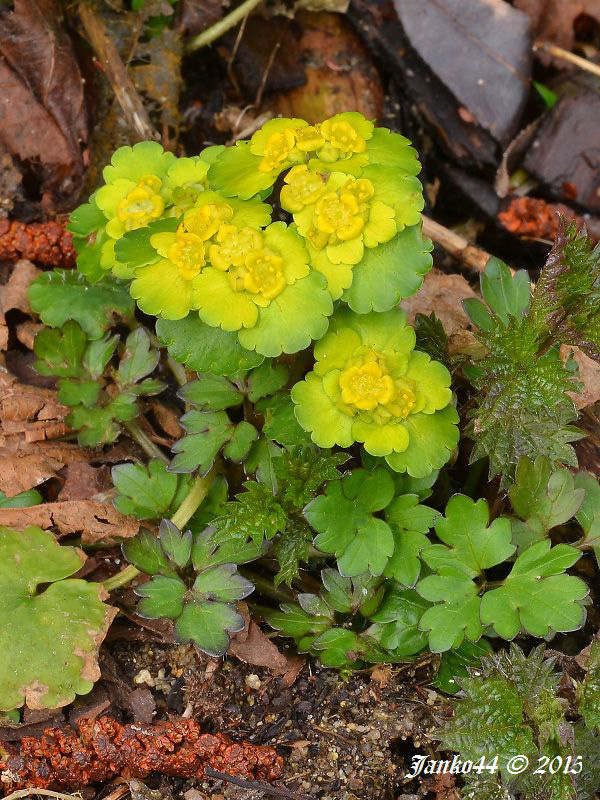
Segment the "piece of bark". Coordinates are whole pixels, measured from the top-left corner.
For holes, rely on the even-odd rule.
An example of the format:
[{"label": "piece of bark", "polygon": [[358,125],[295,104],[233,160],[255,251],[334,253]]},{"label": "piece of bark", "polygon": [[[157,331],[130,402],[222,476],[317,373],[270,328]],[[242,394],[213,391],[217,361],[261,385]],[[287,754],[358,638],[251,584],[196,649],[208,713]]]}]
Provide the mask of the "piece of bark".
[{"label": "piece of bark", "polygon": [[4,285],[0,287],[0,305],[4,314],[12,310],[19,310],[27,314],[31,314],[31,308],[27,294],[30,284],[42,273],[39,269],[35,267],[33,263],[26,259],[20,259],[13,266],[8,282]]},{"label": "piece of bark", "polygon": [[584,91],[574,96],[564,95],[550,112],[538,130],[535,139],[524,160],[523,167],[545,185],[553,196],[561,201],[571,201],[593,212],[600,212],[600,148],[597,132],[600,127],[600,95],[594,91]]},{"label": "piece of bark", "polygon": [[48,503],[37,506],[13,509],[0,509],[0,525],[21,529],[29,525],[36,525],[44,529],[55,528],[59,537],[72,534],[81,534],[83,544],[91,544],[103,540],[116,540],[135,536],[141,524],[135,518],[126,516],[117,511],[112,504],[85,500]]}]

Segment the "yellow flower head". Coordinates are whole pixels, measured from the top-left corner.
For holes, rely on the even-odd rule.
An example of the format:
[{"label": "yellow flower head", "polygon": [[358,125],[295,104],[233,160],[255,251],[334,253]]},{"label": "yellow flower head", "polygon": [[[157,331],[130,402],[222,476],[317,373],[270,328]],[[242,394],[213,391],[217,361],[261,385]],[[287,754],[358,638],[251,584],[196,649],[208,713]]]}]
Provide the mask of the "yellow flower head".
[{"label": "yellow flower head", "polygon": [[365,348],[363,352],[356,354],[341,372],[339,378],[339,385],[341,392],[340,410],[352,416],[359,411],[378,411],[374,418],[385,420],[391,417],[404,419],[415,409],[416,399],[413,382],[407,379],[399,378],[394,379],[390,374],[390,369],[384,354],[370,348]]},{"label": "yellow flower head", "polygon": [[261,232],[257,229],[246,226],[241,229],[234,225],[222,223],[216,235],[217,244],[211,244],[209,250],[209,257],[213,266],[224,271],[232,267],[241,267],[245,264],[246,256],[250,253],[261,248],[263,240]]},{"label": "yellow flower head", "polygon": [[177,268],[181,277],[185,280],[191,280],[197,276],[200,272],[205,263],[205,247],[202,238],[196,234],[187,232],[180,225],[173,242],[170,246],[167,252],[167,257]]},{"label": "yellow flower head", "polygon": [[262,172],[269,172],[275,169],[281,169],[289,157],[296,144],[296,131],[291,128],[286,128],[280,131],[272,133],[267,140],[262,159],[257,168]]},{"label": "yellow flower head", "polygon": [[341,153],[345,155],[364,152],[366,149],[366,141],[355,129],[349,122],[342,120],[338,120],[332,118],[322,123],[320,127],[322,135],[327,142]]},{"label": "yellow flower head", "polygon": [[184,230],[198,236],[204,241],[216,234],[222,224],[230,220],[233,216],[233,208],[228,204],[207,203],[199,208],[191,209],[185,213],[182,225]]},{"label": "yellow flower head", "polygon": [[266,301],[272,300],[282,292],[287,284],[283,269],[283,258],[266,247],[259,250],[255,250],[246,255],[244,266],[232,274],[232,285],[237,289],[241,282],[244,289],[254,295],[258,295]]},{"label": "yellow flower head", "polygon": [[164,201],[160,193],[162,181],[154,175],[145,175],[130,192],[120,200],[117,206],[117,218],[123,226],[126,231],[135,230],[146,225],[153,220],[159,218],[164,210]]},{"label": "yellow flower head", "polygon": [[281,190],[280,197],[281,204],[284,209],[291,212],[298,212],[306,205],[316,202],[326,190],[326,177],[319,173],[309,171],[307,165],[298,165],[290,169],[284,179],[285,183]]},{"label": "yellow flower head", "polygon": [[320,125],[316,125],[314,126],[309,126],[296,130],[296,146],[303,152],[315,151],[319,149],[325,144],[325,140],[320,129]]}]

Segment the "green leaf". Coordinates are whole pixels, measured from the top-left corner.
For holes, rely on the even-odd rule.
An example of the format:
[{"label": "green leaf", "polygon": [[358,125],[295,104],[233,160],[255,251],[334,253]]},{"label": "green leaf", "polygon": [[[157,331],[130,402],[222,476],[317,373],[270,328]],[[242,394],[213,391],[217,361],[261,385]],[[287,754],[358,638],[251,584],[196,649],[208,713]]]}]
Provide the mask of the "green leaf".
[{"label": "green leaf", "polygon": [[359,637],[354,631],[337,628],[331,628],[318,636],[312,643],[312,649],[318,651],[319,659],[323,665],[340,669],[344,667],[352,666],[358,661],[361,648]]},{"label": "green leaf", "polygon": [[531,289],[528,275],[525,270],[519,270],[513,275],[509,267],[498,258],[492,257],[487,262],[484,272],[481,276],[481,292],[488,305],[506,327],[510,316],[520,319],[527,310],[530,301]]},{"label": "green leaf", "polygon": [[39,332],[34,341],[34,352],[37,358],[35,365],[37,371],[43,375],[67,378],[77,378],[83,374],[83,360],[87,342],[87,336],[78,323],[73,321],[67,321],[63,328],[58,330],[46,329]]},{"label": "green leaf", "polygon": [[160,256],[157,251],[150,243],[151,236],[157,233],[166,232],[176,232],[181,218],[173,217],[168,217],[156,221],[142,228],[125,233],[115,244],[115,254],[116,260],[132,269],[147,265],[159,260]]},{"label": "green leaf", "polygon": [[289,380],[289,370],[287,366],[283,364],[279,364],[270,359],[266,359],[263,363],[251,371],[247,379],[248,391],[248,399],[253,403],[268,395],[271,395],[283,388]]},{"label": "green leaf", "polygon": [[437,521],[435,528],[438,537],[445,545],[432,545],[422,550],[422,558],[433,570],[440,572],[443,567],[457,568],[464,574],[474,578],[484,570],[501,563],[510,557],[516,549],[511,542],[511,524],[508,518],[502,517],[495,519],[488,527],[489,517],[489,509],[486,501],[482,499],[476,502],[464,495],[453,495],[446,507],[445,516]]},{"label": "green leaf", "polygon": [[111,474],[113,483],[118,493],[114,500],[115,507],[123,514],[135,516],[140,519],[159,519],[170,515],[183,497],[189,485],[189,479],[168,472],[166,464],[161,459],[151,459],[146,466],[130,464],[124,464],[113,467]]},{"label": "green leaf", "polygon": [[106,218],[95,202],[94,195],[91,195],[89,202],[81,205],[70,213],[67,229],[75,236],[86,237],[106,224]]},{"label": "green leaf", "polygon": [[185,584],[178,577],[155,576],[149,581],[136,588],[135,593],[142,598],[138,603],[136,611],[140,616],[155,619],[165,618],[176,619],[182,614],[184,603],[184,598],[187,590]]},{"label": "green leaf", "polygon": [[94,407],[98,401],[100,395],[101,389],[100,385],[95,381],[91,380],[84,380],[78,381],[66,379],[60,379],[58,386],[57,398],[59,402],[72,407],[80,404],[88,408]]},{"label": "green leaf", "polygon": [[315,546],[325,552],[334,553],[338,561],[338,568],[343,575],[353,576],[369,570],[375,575],[380,575],[393,551],[393,535],[389,526],[382,520],[373,518],[372,514],[385,508],[394,496],[394,484],[390,474],[382,467],[370,472],[360,469],[342,479],[328,484],[324,495],[316,498],[306,507],[304,513],[311,526],[320,533],[315,540]]},{"label": "green leaf", "polygon": [[249,595],[254,589],[253,584],[238,574],[236,564],[221,564],[203,570],[196,578],[192,590],[197,600],[216,600],[228,603],[242,599]]},{"label": "green leaf", "polygon": [[169,577],[173,575],[173,568],[161,545],[160,541],[152,532],[142,527],[136,536],[124,541],[121,547],[124,556],[128,562],[144,573],[152,576],[162,574]]},{"label": "green leaf", "polygon": [[280,605],[281,610],[268,612],[264,613],[265,621],[273,628],[280,631],[282,635],[298,639],[309,634],[318,634],[323,632],[330,628],[331,622],[330,617],[314,616],[306,612],[299,605],[288,603]]},{"label": "green leaf", "polygon": [[369,634],[375,638],[382,646],[391,651],[397,656],[412,656],[427,647],[428,635],[419,629],[419,622],[423,614],[429,607],[429,603],[419,596],[414,590],[404,589],[392,580],[388,587],[383,601],[376,612],[371,618],[375,624],[368,629]]},{"label": "green leaf", "polygon": [[281,393],[263,399],[256,404],[255,408],[264,415],[263,433],[267,438],[272,439],[286,447],[312,444],[310,434],[302,429],[295,417],[294,406],[289,393]]},{"label": "green leaf", "polygon": [[224,448],[224,456],[233,462],[240,463],[248,456],[253,443],[258,439],[259,434],[255,427],[246,421],[242,421],[236,426],[231,438]]},{"label": "green leaf", "polygon": [[317,492],[326,481],[339,480],[342,476],[337,467],[347,462],[349,456],[344,453],[331,453],[313,447],[298,447],[283,451],[280,457],[274,463],[274,469],[277,480],[280,498],[284,505],[298,509],[302,509]]},{"label": "green leaf", "polygon": [[563,574],[566,569],[574,564],[581,557],[578,550],[565,544],[560,544],[551,548],[550,541],[544,540],[528,548],[517,558],[509,575],[500,588],[485,592],[481,602],[481,619],[484,625],[493,625],[495,631],[505,639],[513,639],[521,629],[537,637],[546,637],[550,631],[564,632],[579,629],[585,622],[585,610],[582,603],[589,593],[589,589],[580,578]]},{"label": "green leaf", "polygon": [[298,575],[300,561],[307,561],[310,546],[312,542],[312,533],[307,524],[300,520],[290,520],[287,525],[276,541],[274,549],[274,553],[279,565],[279,570],[274,579],[275,586],[285,582],[290,587],[294,578]]},{"label": "green leaf", "polygon": [[192,535],[191,531],[182,532],[174,523],[167,519],[163,519],[160,524],[159,533],[161,546],[168,559],[180,569],[184,568],[190,560],[192,544]]},{"label": "green leaf", "polygon": [[59,708],[72,702],[77,694],[87,694],[99,676],[97,664],[98,649],[114,615],[114,609],[100,602],[101,588],[99,584],[69,577],[80,569],[85,558],[80,550],[58,544],[53,534],[31,525],[22,531],[0,527],[0,710],[12,710],[28,703],[31,708]]},{"label": "green leaf", "polygon": [[414,322],[416,341],[415,349],[429,354],[431,358],[448,366],[449,362],[448,345],[448,339],[442,324],[433,311],[429,316],[419,313],[416,314]]},{"label": "green leaf", "polygon": [[259,558],[264,553],[263,542],[257,544],[251,541],[247,542],[241,542],[237,539],[232,539],[219,544],[215,539],[213,530],[210,528],[200,533],[194,534],[193,539],[191,556],[194,569],[198,572],[203,569],[222,564],[243,564]]},{"label": "green leaf", "polygon": [[385,577],[392,578],[407,587],[413,587],[417,582],[421,569],[421,560],[419,556],[422,550],[430,545],[430,541],[426,535],[436,520],[440,517],[440,513],[426,506],[419,504],[419,499],[417,495],[407,494],[395,498],[385,511],[386,520],[391,527],[394,538],[394,551],[385,569]]},{"label": "green leaf", "polygon": [[172,472],[191,472],[197,469],[202,474],[208,473],[217,454],[221,448],[232,436],[234,427],[224,411],[210,412],[191,411],[185,414],[180,421],[186,433],[184,437],[178,440],[172,448],[176,454],[168,469]]},{"label": "green leaf", "polygon": [[4,492],[0,491],[0,509],[5,508],[25,508],[38,505],[43,503],[43,497],[39,492],[33,489],[31,489],[9,497]]},{"label": "green leaf", "polygon": [[321,579],[326,591],[323,594],[324,599],[334,610],[343,613],[349,613],[354,611],[361,603],[355,604],[354,589],[353,582],[350,578],[343,576],[335,569],[328,568],[321,571]]},{"label": "green leaf", "polygon": [[243,396],[237,387],[224,377],[211,374],[199,374],[198,380],[188,383],[179,391],[179,395],[186,403],[195,405],[204,410],[211,410],[215,411],[241,405],[243,401]]},{"label": "green leaf", "polygon": [[138,410],[135,400],[135,395],[126,392],[119,395],[104,408],[86,408],[82,406],[76,406],[67,418],[67,422],[74,430],[78,430],[78,443],[83,446],[93,446],[113,442],[118,436],[121,430],[120,422],[131,420],[137,416]]},{"label": "green leaf", "polygon": [[263,483],[273,492],[277,490],[275,472],[275,465],[277,460],[281,455],[282,451],[276,443],[263,436],[259,436],[258,440],[253,444],[245,460],[244,467],[247,476],[255,475],[257,481]]},{"label": "green leaf", "polygon": [[431,252],[433,245],[429,240],[423,238],[420,224],[404,229],[388,242],[372,249],[366,248],[362,259],[353,269],[352,285],[345,292],[342,297],[356,313],[365,314],[372,310],[381,312],[390,310],[402,300],[415,294],[421,286],[425,275],[431,268],[433,262]]},{"label": "green leaf", "polygon": [[465,639],[459,648],[442,653],[439,668],[435,678],[432,682],[433,686],[449,694],[454,694],[459,691],[460,687],[458,679],[468,678],[468,668],[477,666],[481,658],[491,652],[492,648],[488,640],[482,638],[476,644]]},{"label": "green leaf", "polygon": [[246,491],[237,495],[235,500],[227,503],[225,507],[225,513],[211,522],[215,529],[215,541],[224,541],[230,538],[241,540],[251,539],[254,543],[260,543],[265,539],[270,540],[278,533],[285,529],[287,522],[287,516],[266,485],[252,481],[243,484]]},{"label": "green leaf", "polygon": [[149,335],[145,327],[138,327],[129,334],[125,342],[125,349],[119,365],[117,377],[121,387],[129,387],[148,375],[156,368],[159,358],[159,350],[152,349]]},{"label": "green leaf", "polygon": [[244,620],[232,606],[220,602],[207,601],[203,602],[192,602],[185,605],[182,614],[175,622],[175,633],[180,642],[192,641],[201,651],[214,658],[218,658],[224,655],[229,646],[229,635],[241,631],[244,626]]},{"label": "green leaf", "polygon": [[111,337],[105,337],[102,339],[93,341],[89,343],[86,349],[83,360],[83,366],[91,379],[96,380],[102,375],[116,348],[120,337],[116,335]]},{"label": "green leaf", "polygon": [[580,472],[575,475],[576,487],[584,490],[585,494],[583,502],[576,516],[577,520],[583,529],[584,535],[577,545],[580,549],[594,548],[596,559],[600,565],[600,485],[598,481],[592,474],[585,472]]},{"label": "green leaf", "polygon": [[459,647],[465,637],[474,643],[480,639],[484,631],[480,618],[480,600],[477,587],[468,575],[450,567],[446,566],[441,568],[439,575],[432,575],[425,578],[418,583],[416,590],[421,597],[433,603],[439,603],[424,612],[419,624],[420,629],[429,632],[429,646],[432,652],[442,652]]},{"label": "green leaf", "polygon": [[519,529],[517,537],[512,537],[521,547],[529,545],[544,538],[551,529],[566,522],[576,514],[582,504],[585,494],[584,488],[575,488],[574,476],[566,469],[553,471],[549,460],[543,456],[538,456],[534,462],[523,456],[519,462],[515,476],[515,483],[509,491],[509,496],[514,512],[527,524]]},{"label": "green leaf", "polygon": [[162,345],[166,346],[170,355],[189,369],[201,373],[214,373],[225,376],[231,376],[243,370],[252,369],[263,362],[264,356],[252,351],[247,350],[241,346],[236,332],[226,332],[219,328],[214,328],[202,322],[195,311],[183,319],[174,321],[158,318],[156,325],[156,333]]},{"label": "green leaf", "polygon": [[133,318],[134,304],[126,285],[112,278],[105,278],[91,285],[82,274],[74,270],[54,270],[42,273],[29,287],[28,294],[32,309],[39,315],[44,323],[51,327],[61,327],[69,320],[75,320],[91,339],[100,339],[104,333],[113,323],[115,315],[128,319]]}]

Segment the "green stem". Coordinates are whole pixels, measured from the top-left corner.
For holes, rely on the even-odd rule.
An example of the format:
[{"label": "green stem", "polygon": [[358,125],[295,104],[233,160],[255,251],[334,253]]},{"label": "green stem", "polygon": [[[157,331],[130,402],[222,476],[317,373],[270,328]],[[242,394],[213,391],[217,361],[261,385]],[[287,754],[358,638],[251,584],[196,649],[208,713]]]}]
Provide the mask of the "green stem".
[{"label": "green stem", "polygon": [[169,459],[151,439],[147,435],[136,421],[132,421],[124,422],[123,426],[132,438],[144,451],[150,458],[158,458],[169,464]]},{"label": "green stem", "polygon": [[[170,519],[178,528],[182,529],[192,516],[205,498],[211,486],[216,474],[216,466],[214,466],[207,475],[195,479],[188,493],[177,510]],[[106,591],[111,591],[128,583],[139,575],[140,571],[132,565],[130,565],[104,582],[103,586]]]},{"label": "green stem", "polygon": [[182,387],[188,382],[188,378],[184,366],[176,361],[171,357],[169,356],[166,361],[168,367],[173,375],[178,386]]},{"label": "green stem", "polygon": [[186,52],[191,53],[206,46],[214,41],[232,28],[262,2],[262,0],[245,0],[244,2],[219,21],[189,41],[186,46]]},{"label": "green stem", "polygon": [[244,567],[239,567],[238,572],[252,582],[259,593],[277,602],[295,602],[296,598],[295,594],[286,588],[282,587],[275,587],[271,581]]}]

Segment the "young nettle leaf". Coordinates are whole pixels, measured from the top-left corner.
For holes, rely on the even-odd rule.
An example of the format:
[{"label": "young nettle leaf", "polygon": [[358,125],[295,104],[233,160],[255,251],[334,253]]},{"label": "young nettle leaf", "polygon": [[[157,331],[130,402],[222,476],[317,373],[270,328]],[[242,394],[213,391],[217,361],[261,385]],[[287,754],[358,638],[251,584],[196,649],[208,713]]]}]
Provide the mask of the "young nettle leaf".
[{"label": "young nettle leaf", "polygon": [[167,466],[161,459],[151,459],[146,466],[130,464],[116,465],[112,470],[112,480],[118,494],[114,500],[115,507],[123,514],[136,516],[140,519],[159,519],[170,516],[178,507],[187,493],[190,481],[187,476],[173,474],[167,470]]},{"label": "young nettle leaf", "polygon": [[513,509],[524,523],[513,522],[513,541],[523,548],[543,539],[551,529],[566,522],[576,514],[582,504],[585,494],[584,488],[576,488],[574,476],[567,468],[553,471],[550,461],[545,456],[538,456],[534,462],[525,457],[520,459],[515,476],[515,483],[508,492]]},{"label": "young nettle leaf", "polygon": [[57,708],[71,703],[77,694],[87,694],[101,674],[96,661],[98,649],[117,610],[102,603],[100,584],[69,578],[80,569],[85,558],[81,550],[59,545],[52,533],[30,525],[23,532],[0,527],[0,710],[11,710],[27,704],[31,709]]},{"label": "young nettle leaf", "polygon": [[237,495],[235,500],[226,504],[224,514],[211,522],[215,529],[215,541],[221,542],[231,539],[242,541],[250,539],[259,545],[264,539],[269,540],[274,538],[276,534],[285,530],[287,523],[287,516],[282,508],[266,485],[252,481],[243,484],[246,491]]},{"label": "young nettle leaf", "polygon": [[416,340],[416,349],[426,353],[433,359],[443,364],[448,367],[450,360],[448,352],[448,339],[442,324],[433,311],[429,316],[419,313],[415,315],[414,325]]},{"label": "young nettle leaf", "polygon": [[284,387],[289,379],[289,368],[283,364],[279,364],[270,359],[266,359],[263,363],[250,372],[247,379],[247,392],[248,398],[253,404],[262,398],[275,393]]},{"label": "young nettle leaf", "polygon": [[201,373],[214,373],[218,375],[231,376],[243,370],[252,369],[263,362],[264,356],[252,351],[247,350],[240,345],[236,331],[229,332],[217,327],[212,327],[201,321],[197,313],[193,312],[183,319],[177,320],[158,319],[156,325],[156,334],[163,345],[167,347],[170,355],[189,369]]},{"label": "young nettle leaf", "polygon": [[208,373],[210,374],[200,374],[198,379],[187,384],[180,390],[179,395],[186,403],[197,406],[203,410],[217,411],[241,405],[243,401],[243,395],[239,388],[224,377]]},{"label": "young nettle leaf", "polygon": [[41,494],[34,489],[30,489],[9,497],[2,491],[0,491],[0,509],[5,508],[24,508],[37,505],[43,503],[43,498]]},{"label": "young nettle leaf", "polygon": [[126,319],[133,318],[134,303],[125,284],[111,277],[107,277],[93,284],[88,283],[84,275],[74,270],[55,270],[43,273],[29,286],[28,295],[33,310],[38,313],[45,324],[51,327],[60,327],[70,320],[76,321],[91,339],[99,339],[113,322],[115,314]]},{"label": "young nettle leaf", "polygon": [[289,519],[285,529],[278,538],[275,544],[274,553],[279,565],[279,571],[275,577],[274,582],[276,586],[283,582],[290,586],[294,578],[298,575],[300,561],[307,561],[310,547],[313,537],[312,532],[308,525],[301,520]]},{"label": "young nettle leaf", "polygon": [[344,453],[331,453],[322,451],[312,446],[298,447],[283,451],[280,458],[274,463],[274,468],[278,486],[278,495],[284,505],[299,509],[303,509],[325,482],[340,479],[342,475],[337,468],[347,462],[349,456]]},{"label": "young nettle leaf", "polygon": [[439,512],[420,504],[418,495],[406,494],[395,498],[385,511],[385,517],[392,530],[394,537],[394,552],[387,564],[384,573],[386,577],[394,579],[404,586],[413,587],[417,582],[421,569],[421,560],[419,556],[422,550],[430,545],[430,541],[426,535],[440,516]]},{"label": "young nettle leaf", "polygon": [[497,633],[505,639],[513,639],[521,629],[539,637],[546,637],[550,631],[563,632],[575,630],[581,627],[585,621],[584,602],[589,593],[587,585],[580,578],[563,574],[580,558],[580,552],[575,548],[562,543],[552,548],[549,541],[545,540],[531,546],[517,558],[509,575],[499,588],[486,592],[481,601],[481,620],[486,625],[492,625]]},{"label": "young nettle leaf", "polygon": [[325,494],[310,502],[304,513],[310,524],[319,534],[315,540],[315,546],[322,551],[335,554],[338,562],[338,569],[342,575],[353,576],[369,571],[374,575],[381,575],[394,549],[394,539],[390,526],[382,520],[375,517],[374,513],[386,508],[394,497],[394,482],[388,471],[382,467],[370,472],[360,469],[338,481],[328,483]]}]

